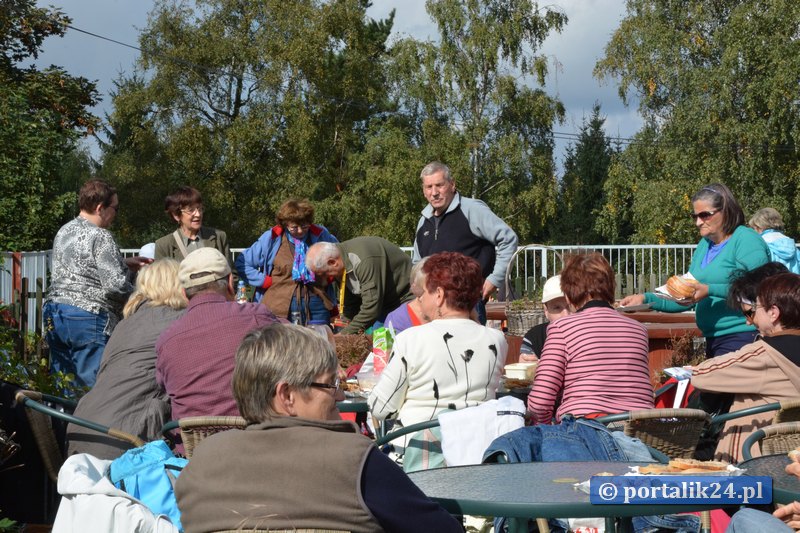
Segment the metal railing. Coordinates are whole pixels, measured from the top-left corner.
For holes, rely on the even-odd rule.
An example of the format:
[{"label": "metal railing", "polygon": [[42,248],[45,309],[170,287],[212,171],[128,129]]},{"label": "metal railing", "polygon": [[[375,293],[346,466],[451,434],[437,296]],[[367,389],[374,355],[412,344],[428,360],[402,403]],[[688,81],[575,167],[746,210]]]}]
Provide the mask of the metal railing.
[{"label": "metal railing", "polygon": [[[696,245],[607,245],[585,246],[548,246],[532,244],[520,247],[514,257],[508,271],[507,280],[510,286],[509,297],[534,297],[545,279],[558,273],[563,266],[563,260],[571,254],[595,251],[605,255],[617,275],[618,294],[630,294],[650,289],[663,283],[670,275],[687,272]],[[28,331],[40,330],[41,300],[37,301],[36,295],[46,291],[49,278],[50,250],[15,254],[0,251],[0,303],[18,302],[23,291],[21,279],[27,279],[27,285],[24,289],[27,304],[24,308],[28,316]],[[122,249],[124,256],[136,255],[139,249]],[[231,248],[231,254],[234,258],[245,248]],[[412,247],[402,247],[406,253],[411,253]],[[500,298],[506,299],[505,291],[501,291]],[[17,273],[18,279],[14,279],[12,272]]]}]

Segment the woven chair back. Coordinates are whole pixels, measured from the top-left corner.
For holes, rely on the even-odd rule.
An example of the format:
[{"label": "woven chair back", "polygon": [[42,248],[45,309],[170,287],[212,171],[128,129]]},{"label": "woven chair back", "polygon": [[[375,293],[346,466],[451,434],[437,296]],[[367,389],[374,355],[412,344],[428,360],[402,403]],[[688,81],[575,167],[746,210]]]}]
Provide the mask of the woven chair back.
[{"label": "woven chair back", "polygon": [[784,422],[784,423],[767,426],[762,429],[766,435],[760,441],[761,455],[785,454],[792,450],[796,449],[800,444],[800,422]]},{"label": "woven chair back", "polygon": [[710,422],[711,416],[704,411],[697,409],[651,409],[630,412],[628,420],[625,424],[624,433],[629,436],[637,438],[647,445],[661,452],[671,458],[692,458],[703,428]]},{"label": "woven chair back", "polygon": [[775,424],[787,422],[796,422],[800,421],[800,399],[781,402],[781,407],[776,414],[772,422]]},{"label": "woven chair back", "polygon": [[199,417],[187,417],[179,420],[179,425],[186,458],[191,459],[195,448],[204,438],[219,432],[235,429],[244,429],[247,425],[244,418],[236,416],[204,416]]}]

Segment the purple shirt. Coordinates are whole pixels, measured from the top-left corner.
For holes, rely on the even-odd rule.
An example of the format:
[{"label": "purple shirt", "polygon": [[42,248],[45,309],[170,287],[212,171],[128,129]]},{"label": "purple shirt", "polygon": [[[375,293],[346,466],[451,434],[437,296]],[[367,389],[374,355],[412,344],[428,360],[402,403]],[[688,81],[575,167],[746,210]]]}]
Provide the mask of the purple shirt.
[{"label": "purple shirt", "polygon": [[224,296],[213,293],[198,294],[191,299],[185,313],[171,324],[160,336],[156,344],[156,380],[166,391],[170,398],[173,420],[191,416],[238,416],[239,412],[232,395],[231,379],[235,361],[235,352],[247,332],[279,321],[264,305],[251,303],[239,304],[227,300]]}]

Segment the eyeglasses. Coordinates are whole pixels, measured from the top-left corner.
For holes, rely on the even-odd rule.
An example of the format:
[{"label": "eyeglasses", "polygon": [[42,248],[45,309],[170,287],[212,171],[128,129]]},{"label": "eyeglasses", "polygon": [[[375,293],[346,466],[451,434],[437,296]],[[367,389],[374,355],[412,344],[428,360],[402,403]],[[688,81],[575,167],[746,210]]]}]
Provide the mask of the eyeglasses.
[{"label": "eyeglasses", "polygon": [[204,210],[205,209],[201,206],[195,206],[197,207],[189,208],[183,208],[182,207],[181,212],[188,215],[194,215],[195,213],[199,214],[203,214]]},{"label": "eyeglasses", "polygon": [[705,211],[698,213],[690,213],[690,217],[696,221],[699,217],[703,222],[707,220],[720,211],[717,210],[715,211]]},{"label": "eyeglasses", "polygon": [[759,304],[755,303],[757,304],[753,304],[751,308],[747,310],[742,310],[743,315],[748,318],[752,320],[757,308],[759,307]]},{"label": "eyeglasses", "polygon": [[306,231],[310,228],[310,224],[305,224],[303,225],[289,225],[287,226],[287,230],[291,232],[296,232],[302,230],[302,231]]},{"label": "eyeglasses", "polygon": [[113,209],[114,209],[115,213],[118,213],[119,209],[119,204],[115,205],[110,205],[106,208]]},{"label": "eyeglasses", "polygon": [[313,382],[309,383],[309,386],[318,388],[331,389],[337,391],[340,389],[341,381],[339,377],[336,377],[333,384],[324,383],[318,382]]}]

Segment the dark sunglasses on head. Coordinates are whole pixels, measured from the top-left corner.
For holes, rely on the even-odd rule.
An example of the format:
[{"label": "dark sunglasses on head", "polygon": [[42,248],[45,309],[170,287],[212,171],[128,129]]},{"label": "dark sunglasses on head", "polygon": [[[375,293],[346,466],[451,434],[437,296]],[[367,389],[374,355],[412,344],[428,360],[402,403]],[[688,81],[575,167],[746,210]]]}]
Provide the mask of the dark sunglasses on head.
[{"label": "dark sunglasses on head", "polygon": [[694,220],[700,219],[703,221],[705,221],[710,218],[718,212],[719,211],[702,211],[704,212],[696,213],[690,213],[690,217]]}]

